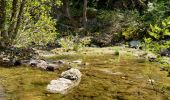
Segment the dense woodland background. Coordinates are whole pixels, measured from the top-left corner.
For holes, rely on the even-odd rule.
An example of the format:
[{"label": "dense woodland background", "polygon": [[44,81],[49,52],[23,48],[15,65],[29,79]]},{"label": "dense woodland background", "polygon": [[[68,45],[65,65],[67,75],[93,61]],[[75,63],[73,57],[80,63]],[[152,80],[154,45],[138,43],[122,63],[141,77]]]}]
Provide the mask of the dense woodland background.
[{"label": "dense woodland background", "polygon": [[[134,40],[138,40],[142,41],[145,45],[145,47],[151,48],[156,45],[159,46],[163,45],[165,48],[169,48],[169,44],[168,39],[170,35],[169,29],[170,27],[170,0],[61,0],[21,0],[0,0],[0,46],[3,47],[11,47],[9,46],[24,47],[44,46],[63,47],[69,49],[72,47],[76,50],[82,46],[92,46],[99,47],[116,45],[125,44],[129,41]],[[160,43],[161,39],[164,41]],[[152,50],[154,51],[160,51],[159,50]]]}]

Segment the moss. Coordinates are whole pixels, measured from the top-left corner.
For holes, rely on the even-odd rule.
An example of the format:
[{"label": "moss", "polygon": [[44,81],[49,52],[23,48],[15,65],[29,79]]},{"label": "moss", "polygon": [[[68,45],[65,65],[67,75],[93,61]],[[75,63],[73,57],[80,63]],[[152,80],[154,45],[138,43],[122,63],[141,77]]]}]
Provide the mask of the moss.
[{"label": "moss", "polygon": [[[80,70],[83,74],[80,84],[71,91],[66,95],[54,94],[50,94],[45,91],[46,87],[49,82],[54,79],[57,79],[62,70],[53,72],[48,72],[30,68],[28,67],[8,68],[4,68],[0,67],[0,80],[1,78],[0,84],[6,87],[7,99],[16,100],[74,100],[130,100],[138,100],[136,99],[144,100],[142,99],[151,100],[155,100],[158,98],[161,100],[167,99],[170,95],[169,90],[169,85],[165,85],[170,83],[170,79],[166,77],[166,72],[160,72],[157,64],[153,63],[146,62],[140,59],[136,59],[136,58],[129,55],[124,55],[120,54],[120,58],[116,56],[114,56],[114,50],[112,54],[105,54],[105,53],[98,55],[79,55],[81,54],[73,55],[59,55],[51,59],[57,59],[74,60],[81,59],[85,62],[91,63]],[[153,89],[152,85],[148,83],[148,76],[149,74],[153,80],[157,81],[153,84],[157,90]],[[116,75],[107,73],[101,70],[107,70],[111,72],[119,72],[124,73],[121,75]],[[117,59],[119,58],[119,62]],[[161,91],[163,88],[163,92]]]}]

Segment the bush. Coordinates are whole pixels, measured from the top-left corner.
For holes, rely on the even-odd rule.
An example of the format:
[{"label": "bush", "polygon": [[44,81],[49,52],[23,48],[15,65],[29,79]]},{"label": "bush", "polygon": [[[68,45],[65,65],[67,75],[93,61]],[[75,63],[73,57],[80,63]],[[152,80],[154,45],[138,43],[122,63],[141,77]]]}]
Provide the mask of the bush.
[{"label": "bush", "polygon": [[141,21],[141,17],[139,15],[138,11],[134,10],[135,11],[125,10],[127,11],[116,10],[112,11],[104,10],[100,10],[97,17],[97,22],[98,22],[96,26],[98,30],[96,30],[96,32],[101,34],[97,34],[92,35],[94,36],[93,43],[96,43],[97,45],[104,46],[108,46],[116,43],[121,41],[121,40],[125,38],[127,40],[141,37],[142,34],[138,34],[143,31],[144,31],[143,24]]},{"label": "bush", "polygon": [[58,40],[59,45],[65,49],[65,51],[73,50],[74,51],[78,51],[82,49],[84,47],[89,45],[91,41],[91,38],[89,37],[80,38],[77,36],[67,36]]},{"label": "bush", "polygon": [[148,33],[150,37],[148,38],[144,38],[144,40],[146,44],[147,49],[154,52],[158,52],[164,49],[170,48],[170,41],[166,39],[170,37],[170,17],[165,18],[162,22],[161,20],[161,23],[156,24],[152,25],[151,23],[150,28],[148,31]]},{"label": "bush", "polygon": [[27,20],[25,20],[25,24],[24,26],[23,24],[24,28],[22,27],[20,30],[16,40],[15,41],[16,45],[19,46],[25,46],[36,45],[43,46],[48,44],[49,43],[53,43],[56,38],[56,37],[58,33],[56,31],[55,25],[55,21],[50,18],[49,16],[45,15],[41,15],[39,19],[38,18],[37,22],[33,21],[33,20],[29,14],[25,14],[26,17],[27,15]]}]

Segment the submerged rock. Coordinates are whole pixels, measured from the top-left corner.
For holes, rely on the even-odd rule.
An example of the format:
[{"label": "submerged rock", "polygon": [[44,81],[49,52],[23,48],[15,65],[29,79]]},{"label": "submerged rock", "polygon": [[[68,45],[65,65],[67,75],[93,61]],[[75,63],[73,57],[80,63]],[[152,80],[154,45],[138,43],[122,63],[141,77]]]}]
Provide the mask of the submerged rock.
[{"label": "submerged rock", "polygon": [[64,78],[72,80],[77,80],[81,78],[82,74],[81,73],[78,69],[72,68],[66,71],[61,74],[61,77]]},{"label": "submerged rock", "polygon": [[82,63],[82,61],[80,60],[76,60],[71,62],[79,65],[83,64]]}]

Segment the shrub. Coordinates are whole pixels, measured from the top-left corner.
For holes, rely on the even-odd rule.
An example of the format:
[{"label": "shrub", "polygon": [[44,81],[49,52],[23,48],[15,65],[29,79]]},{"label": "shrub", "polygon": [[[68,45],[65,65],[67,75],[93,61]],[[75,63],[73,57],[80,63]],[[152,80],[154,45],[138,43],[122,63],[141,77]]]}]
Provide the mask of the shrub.
[{"label": "shrub", "polygon": [[154,52],[158,52],[164,49],[170,48],[170,41],[165,38],[170,37],[170,17],[165,18],[160,24],[158,24],[150,25],[150,29],[148,31],[150,37],[148,38],[144,38],[144,40],[146,44],[147,49],[152,51]]},{"label": "shrub", "polygon": [[62,47],[67,51],[71,50],[75,51],[79,51],[80,50],[84,47],[89,45],[91,41],[91,38],[89,37],[80,38],[77,36],[67,36],[58,40],[59,45]]},{"label": "shrub", "polygon": [[98,25],[95,26],[98,27],[96,31],[101,34],[95,35],[94,33],[94,40],[93,38],[95,44],[102,46],[108,46],[116,43],[121,41],[123,38],[127,39],[127,40],[136,38],[141,37],[139,36],[143,34],[138,34],[144,30],[143,27],[143,23],[141,21],[141,17],[139,15],[138,11],[134,10],[130,11],[130,10],[123,11],[119,10],[110,11],[106,10],[100,10],[98,14],[97,19]]},{"label": "shrub", "polygon": [[15,41],[16,45],[19,46],[29,46],[35,44],[33,45],[38,45],[43,46],[48,44],[49,43],[55,42],[53,41],[55,40],[58,33],[56,31],[55,25],[55,21],[50,17],[47,15],[41,15],[39,19],[38,18],[37,22],[33,21],[33,20],[29,14],[25,14],[26,17],[27,15],[27,20],[25,20],[24,24],[26,25],[22,25],[25,27],[23,29],[23,26],[20,30],[16,40]]}]

